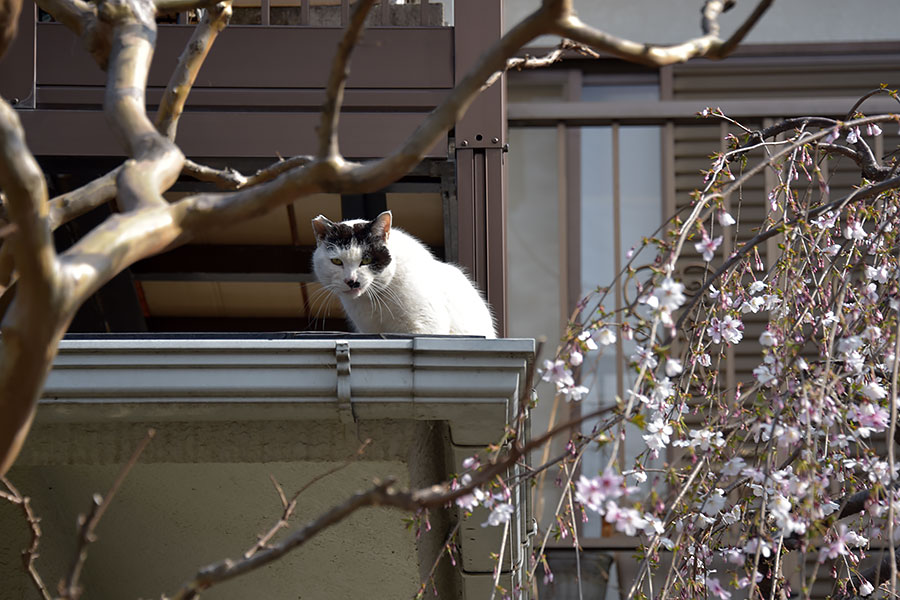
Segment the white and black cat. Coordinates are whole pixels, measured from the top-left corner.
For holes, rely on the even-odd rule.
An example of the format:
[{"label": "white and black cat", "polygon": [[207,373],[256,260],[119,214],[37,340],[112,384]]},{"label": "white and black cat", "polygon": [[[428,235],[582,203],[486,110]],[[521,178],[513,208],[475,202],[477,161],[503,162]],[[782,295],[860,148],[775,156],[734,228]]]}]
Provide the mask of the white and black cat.
[{"label": "white and black cat", "polygon": [[320,215],[311,221],[318,245],[313,256],[313,268],[319,282],[339,299],[354,327],[361,333],[462,334],[495,338],[493,318],[483,298],[468,278],[458,267],[437,260],[421,242],[403,230],[391,227],[392,216],[389,210],[370,221],[353,220],[336,223]]}]

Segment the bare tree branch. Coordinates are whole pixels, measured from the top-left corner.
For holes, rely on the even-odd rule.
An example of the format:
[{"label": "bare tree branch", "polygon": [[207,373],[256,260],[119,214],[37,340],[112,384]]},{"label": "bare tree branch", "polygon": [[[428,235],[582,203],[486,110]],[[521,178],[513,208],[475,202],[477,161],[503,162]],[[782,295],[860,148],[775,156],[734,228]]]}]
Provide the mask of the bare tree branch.
[{"label": "bare tree branch", "polygon": [[19,16],[21,9],[22,0],[0,0],[0,59],[4,55],[7,48],[14,38],[16,34]]},{"label": "bare tree branch", "polygon": [[354,7],[350,22],[345,31],[333,60],[332,67],[326,90],[326,97],[322,110],[321,118],[318,130],[319,142],[318,157],[323,158],[339,158],[338,128],[339,114],[343,100],[343,96],[346,80],[349,75],[349,58],[359,38],[367,15],[375,0],[358,0]]},{"label": "bare tree branch", "polygon": [[296,508],[297,501],[301,494],[316,483],[336,473],[357,462],[371,443],[372,439],[367,439],[353,455],[345,461],[312,478],[293,494],[289,501],[286,497],[283,490],[274,477],[270,475],[273,484],[279,496],[283,510],[282,517],[270,529],[267,533],[263,535],[253,547],[244,553],[244,559],[249,558],[259,551],[267,547],[272,538],[282,529],[289,526],[289,520]]},{"label": "bare tree branch", "polygon": [[286,172],[312,163],[316,159],[307,155],[300,155],[285,159],[281,159],[269,166],[261,169],[252,175],[246,176],[232,168],[218,169],[199,164],[189,159],[185,161],[182,173],[193,177],[201,181],[214,183],[221,188],[233,190],[248,187],[273,180],[278,176]]},{"label": "bare tree branch", "polygon": [[134,466],[146,447],[155,435],[155,430],[150,429],[136,448],[127,462],[120,471],[105,497],[95,494],[90,512],[87,516],[83,515],[79,516],[80,525],[76,553],[65,581],[60,583],[61,598],[65,600],[76,600],[80,597],[82,590],[79,584],[80,573],[87,558],[87,547],[97,539],[94,530],[130,471]]},{"label": "bare tree branch", "polygon": [[2,323],[2,343],[0,351],[0,415],[0,476],[4,475],[17,455],[30,427],[40,388],[55,352],[56,342],[62,334],[55,319],[59,273],[47,216],[47,189],[42,173],[24,141],[24,133],[15,111],[5,102],[0,99],[0,186],[4,191],[8,214],[17,231],[8,239],[20,278],[17,296]]},{"label": "bare tree branch", "polygon": [[62,23],[77,35],[82,36],[84,32],[88,29],[90,21],[96,19],[96,8],[89,3],[82,0],[36,0],[35,2],[41,9],[50,14],[58,21]]},{"label": "bare tree branch", "polygon": [[47,12],[81,38],[86,48],[100,67],[105,70],[107,66],[111,45],[111,29],[108,23],[103,21],[99,18],[96,5],[82,0],[35,0],[36,4],[43,10]]},{"label": "bare tree branch", "polygon": [[[674,329],[680,330],[684,320],[709,287],[722,275],[729,270],[758,245],[782,232],[782,227],[796,225],[801,219],[795,218],[781,225],[777,225],[761,232],[746,242],[738,249],[708,278],[704,282],[696,292],[681,309],[681,315],[675,324]],[[900,176],[859,188],[845,197],[817,207],[811,210],[802,219],[808,220],[831,209],[840,208],[850,203],[870,198],[890,189],[900,188]]]},{"label": "bare tree branch", "polygon": [[49,221],[51,230],[55,230],[62,225],[116,198],[118,188],[116,184],[116,180],[122,167],[120,166],[81,187],[53,198],[49,202]]},{"label": "bare tree branch", "polygon": [[113,127],[124,143],[127,152],[134,160],[126,161],[117,177],[119,208],[126,212],[142,206],[165,203],[160,192],[171,186],[180,174],[184,156],[175,144],[158,133],[145,112],[145,96],[147,75],[152,58],[156,36],[155,7],[152,0],[107,0],[101,5],[101,18],[113,24],[113,46],[110,56],[110,69],[103,108]]},{"label": "bare tree branch", "polygon": [[191,89],[202,66],[217,36],[229,23],[232,13],[231,0],[227,0],[213,5],[204,15],[194,31],[181,55],[161,100],[156,120],[157,129],[171,141],[175,141],[178,122]]},{"label": "bare tree branch", "polygon": [[732,52],[759,20],[772,4],[773,0],[761,0],[748,18],[727,41],[722,41],[718,36],[718,17],[727,3],[720,0],[707,0],[703,10],[703,27],[708,33],[683,43],[672,45],[659,45],[636,42],[616,37],[585,24],[574,15],[564,19],[554,28],[554,33],[586,44],[597,50],[604,51],[627,60],[651,66],[663,66],[686,61],[693,58],[701,57],[720,60]]},{"label": "bare tree branch", "polygon": [[158,14],[185,12],[192,9],[209,8],[215,6],[219,0],[155,0],[154,3]]},{"label": "bare tree branch", "polygon": [[34,564],[38,556],[38,549],[42,533],[39,523],[39,519],[35,516],[30,504],[30,498],[23,496],[9,480],[0,476],[0,480],[8,490],[9,493],[0,491],[0,498],[4,499],[21,507],[22,511],[31,531],[32,537],[31,544],[21,553],[24,566],[29,575],[31,580],[38,592],[44,600],[51,600],[52,597],[49,592]]},{"label": "bare tree branch", "polygon": [[[449,484],[440,484],[412,491],[397,490],[393,480],[377,483],[367,491],[355,494],[343,502],[336,505],[278,543],[237,561],[227,559],[203,568],[173,596],[170,600],[194,600],[203,591],[215,585],[252,571],[281,558],[289,552],[301,546],[324,530],[342,521],[358,510],[368,506],[388,506],[409,512],[442,507],[502,474],[523,456],[563,432],[580,423],[612,411],[616,407],[606,407],[581,416],[574,420],[556,427],[524,445],[513,444],[508,447],[505,453],[473,474],[469,483],[453,489]],[[516,438],[516,431],[510,434]]]},{"label": "bare tree branch", "polygon": [[895,92],[884,87],[879,87],[868,92],[858,99],[848,111],[845,117],[845,121],[851,119],[854,115],[859,107],[868,99],[876,95],[885,94],[895,99],[900,104],[900,98],[898,98]]}]

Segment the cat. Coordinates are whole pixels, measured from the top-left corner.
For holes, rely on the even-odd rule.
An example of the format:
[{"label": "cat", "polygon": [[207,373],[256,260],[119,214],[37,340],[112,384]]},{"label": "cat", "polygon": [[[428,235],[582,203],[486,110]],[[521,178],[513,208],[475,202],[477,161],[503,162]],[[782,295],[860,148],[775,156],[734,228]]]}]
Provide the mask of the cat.
[{"label": "cat", "polygon": [[459,267],[437,260],[419,240],[401,229],[392,228],[392,213],[386,210],[372,220],[352,220],[335,223],[320,214],[311,221],[318,246],[313,254],[313,269],[319,283],[339,299],[354,328],[361,333],[455,334],[496,337],[491,312],[478,290]]}]

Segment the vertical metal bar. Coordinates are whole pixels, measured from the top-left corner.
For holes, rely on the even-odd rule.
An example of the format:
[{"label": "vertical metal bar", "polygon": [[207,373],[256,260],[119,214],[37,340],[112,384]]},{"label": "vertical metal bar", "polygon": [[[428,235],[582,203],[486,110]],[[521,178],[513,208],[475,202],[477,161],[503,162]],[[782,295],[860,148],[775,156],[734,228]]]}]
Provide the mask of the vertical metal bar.
[{"label": "vertical metal bar", "polygon": [[341,0],[341,26],[345,27],[349,24],[350,20],[350,0]]},{"label": "vertical metal bar", "polygon": [[301,0],[301,25],[307,26],[310,25],[310,4],[311,0]]},{"label": "vertical metal bar", "polygon": [[675,144],[674,125],[673,121],[668,121],[661,128],[661,162],[662,172],[661,176],[662,186],[661,195],[662,199],[661,214],[663,221],[674,216],[676,209],[675,157]]},{"label": "vertical metal bar", "polygon": [[[613,122],[611,128],[613,217],[614,273],[618,273],[622,267],[621,236],[621,221],[620,142],[619,138],[620,127],[618,122]],[[618,397],[624,399],[625,393],[625,362],[623,337],[620,330],[616,343],[616,388]],[[623,290],[621,279],[617,277],[615,285],[615,298],[616,320],[617,324],[622,325]]]},{"label": "vertical metal bar", "polygon": [[261,18],[261,25],[265,26],[269,26],[271,24],[270,17],[270,0],[260,0]]},{"label": "vertical metal bar", "polygon": [[508,306],[507,295],[507,241],[506,237],[507,225],[507,185],[503,149],[484,149],[486,182],[485,189],[485,223],[482,227],[486,234],[485,245],[486,291],[493,309],[499,337],[506,337],[508,328],[507,323]]},{"label": "vertical metal bar", "polygon": [[458,224],[457,228],[458,242],[458,263],[464,267],[472,277],[476,278],[476,270],[474,246],[475,233],[474,226],[475,219],[474,212],[474,149],[459,149],[456,153],[457,177],[457,206]]},{"label": "vertical metal bar", "polygon": [[420,5],[419,14],[419,26],[425,26],[428,22],[427,18],[428,0],[419,0]]},{"label": "vertical metal bar", "polygon": [[557,126],[557,215],[558,249],[559,297],[559,331],[566,331],[570,309],[569,284],[570,272],[568,262],[567,226],[568,222],[567,181],[565,174],[567,162],[566,133],[566,125],[560,122]]},{"label": "vertical metal bar", "polygon": [[380,0],[381,4],[380,8],[381,16],[381,26],[387,26],[391,25],[391,9],[390,0]]},{"label": "vertical metal bar", "polygon": [[[581,131],[579,127],[567,127],[565,135],[565,157],[564,170],[559,170],[559,176],[566,178],[566,218],[565,225],[567,230],[566,241],[567,271],[566,307],[570,314],[582,296],[581,243]],[[565,95],[567,101],[580,101],[582,94],[583,77],[580,70],[570,69],[567,79]],[[579,403],[571,403],[572,407],[576,407]]]},{"label": "vertical metal bar", "polygon": [[487,169],[484,151],[475,151],[473,155],[473,181],[474,203],[473,212],[474,242],[473,246],[475,278],[482,290],[488,292],[487,267],[487,235],[485,217],[486,219],[487,195]]},{"label": "vertical metal bar", "polygon": [[668,65],[660,68],[659,73],[659,92],[660,100],[672,100],[674,97],[674,82],[673,65]]}]

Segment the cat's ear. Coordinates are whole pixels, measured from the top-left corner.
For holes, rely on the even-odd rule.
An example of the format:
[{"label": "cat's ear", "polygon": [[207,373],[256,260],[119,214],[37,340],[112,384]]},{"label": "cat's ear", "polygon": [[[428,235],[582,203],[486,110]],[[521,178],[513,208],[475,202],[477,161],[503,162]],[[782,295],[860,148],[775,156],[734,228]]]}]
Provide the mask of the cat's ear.
[{"label": "cat's ear", "polygon": [[312,225],[315,236],[317,240],[317,243],[323,241],[327,234],[331,231],[335,224],[323,215],[320,215],[312,219]]},{"label": "cat's ear", "polygon": [[390,210],[380,213],[372,222],[372,232],[376,237],[380,238],[386,243],[390,234],[390,230],[392,219],[392,214]]}]

